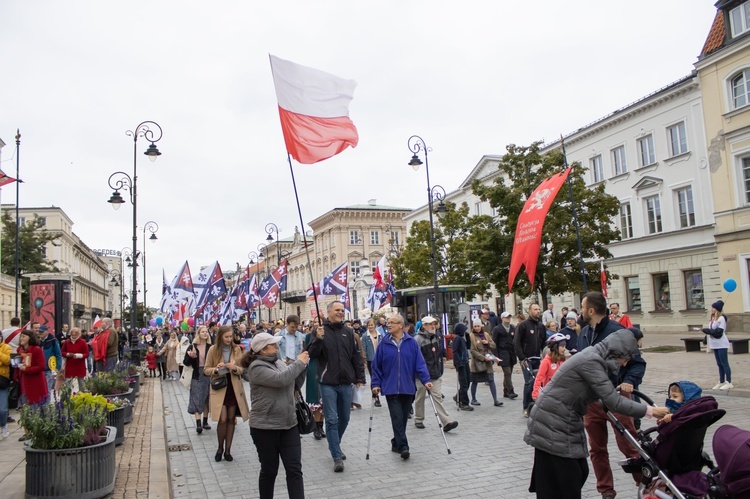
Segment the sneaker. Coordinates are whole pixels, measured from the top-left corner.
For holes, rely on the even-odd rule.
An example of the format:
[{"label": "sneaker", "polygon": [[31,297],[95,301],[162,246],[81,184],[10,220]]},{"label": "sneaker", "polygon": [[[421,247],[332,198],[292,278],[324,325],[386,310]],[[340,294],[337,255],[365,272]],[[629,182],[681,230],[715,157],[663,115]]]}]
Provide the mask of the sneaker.
[{"label": "sneaker", "polygon": [[10,416],[7,416],[7,422],[10,423],[15,423],[16,421],[15,419]]},{"label": "sneaker", "polygon": [[9,432],[7,428],[7,426],[1,428],[0,431],[0,438],[4,439],[8,438],[9,434]]},{"label": "sneaker", "polygon": [[425,427],[425,425],[421,422],[416,422],[415,425],[416,428],[420,429],[424,429]]},{"label": "sneaker", "polygon": [[495,407],[498,407],[503,405],[503,402],[499,401],[495,401],[494,404]]},{"label": "sneaker", "polygon": [[343,460],[339,459],[334,461],[334,472],[343,472],[344,470],[344,465]]},{"label": "sneaker", "polygon": [[481,404],[475,399],[471,401],[470,404],[476,406],[480,406]]},{"label": "sneaker", "polygon": [[512,392],[504,396],[512,400],[518,398],[518,395],[516,393]]},{"label": "sneaker", "polygon": [[410,454],[409,450],[404,450],[402,451],[401,451],[400,455],[403,460],[405,460],[409,459],[410,455]]},{"label": "sneaker", "polygon": [[447,423],[444,428],[444,432],[448,432],[454,429],[458,426],[458,422],[457,421],[453,421],[448,423]]},{"label": "sneaker", "polygon": [[529,416],[529,410],[527,409],[526,408],[523,412],[523,416],[524,418],[528,418]]},{"label": "sneaker", "polygon": [[717,390],[722,388],[722,386],[726,384],[725,382],[721,382],[713,386],[712,390]]},{"label": "sneaker", "polygon": [[469,405],[460,404],[459,407],[460,410],[467,411],[472,411],[475,409]]},{"label": "sneaker", "polygon": [[734,388],[733,384],[730,382],[726,382],[726,383],[722,385],[719,389],[722,390],[728,390]]}]

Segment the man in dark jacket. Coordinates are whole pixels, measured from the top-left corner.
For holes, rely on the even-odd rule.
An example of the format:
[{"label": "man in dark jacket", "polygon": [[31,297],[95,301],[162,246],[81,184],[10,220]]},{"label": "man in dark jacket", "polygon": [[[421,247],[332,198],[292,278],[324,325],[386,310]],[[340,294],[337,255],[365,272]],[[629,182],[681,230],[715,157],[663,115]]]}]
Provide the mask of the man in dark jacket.
[{"label": "man in dark jacket", "polygon": [[377,396],[382,392],[387,401],[393,429],[394,437],[391,441],[391,450],[400,454],[401,458],[405,460],[410,457],[410,451],[406,434],[406,428],[409,414],[416,390],[415,378],[418,378],[427,389],[432,389],[433,385],[430,379],[430,375],[416,340],[404,332],[404,318],[398,314],[387,319],[388,334],[384,338],[376,350],[372,365],[373,372],[371,385],[373,395]]},{"label": "man in dark jacket", "polygon": [[454,337],[452,345],[453,351],[453,363],[457,373],[458,385],[458,392],[453,398],[458,405],[460,410],[471,411],[475,409],[469,404],[468,391],[470,377],[469,356],[466,340],[467,326],[462,323],[457,323],[454,327]]},{"label": "man in dark jacket", "polygon": [[501,323],[493,328],[492,336],[496,347],[495,354],[499,361],[504,374],[503,389],[503,397],[513,399],[519,396],[515,394],[512,382],[512,371],[513,367],[516,363],[516,358],[514,344],[515,327],[510,323],[511,314],[506,311],[501,313]]},{"label": "man in dark jacket", "polygon": [[[523,401],[523,410],[524,417],[528,417],[530,407],[533,403],[532,396],[534,377],[529,371],[539,368],[540,361],[539,357],[546,339],[546,329],[544,325],[541,321],[542,312],[538,304],[532,304],[528,310],[529,318],[518,324],[514,338],[514,346],[517,358],[521,365],[524,378]],[[526,359],[529,357],[537,357],[534,359]]]},{"label": "man in dark jacket", "polygon": [[[444,371],[443,360],[443,344],[436,338],[437,320],[433,317],[427,316],[422,319],[422,328],[415,336],[430,375],[432,386],[430,390],[434,405],[446,433],[458,426],[458,422],[451,419],[444,408],[442,400],[442,376]],[[415,426],[420,429],[424,429],[426,388],[421,382],[417,382],[417,389],[415,403]]]},{"label": "man in dark jacket", "polygon": [[[608,437],[607,424],[609,420],[599,404],[595,402],[590,405],[584,419],[584,424],[588,435],[591,461],[597,481],[597,489],[604,499],[612,499],[616,495],[607,447]],[[578,349],[580,353],[586,348],[600,343],[613,333],[624,329],[622,325],[610,319],[605,297],[600,292],[590,292],[585,295],[582,302],[582,316],[587,325],[581,330]],[[638,352],[615,374],[610,374],[610,380],[614,386],[619,386],[623,396],[630,398],[631,391],[640,384],[645,373],[646,364]],[[618,431],[614,431],[619,450],[628,458],[637,458],[639,454]],[[631,435],[636,436],[633,418],[627,415],[614,413]],[[638,485],[642,477],[638,473],[634,473],[633,477]]]},{"label": "man in dark jacket", "polygon": [[336,301],[327,305],[328,319],[313,334],[313,338],[308,349],[311,359],[317,359],[317,372],[323,404],[326,426],[326,436],[331,454],[334,461],[334,472],[343,472],[346,456],[341,450],[340,443],[349,421],[352,398],[352,384],[356,383],[358,389],[366,383],[364,365],[354,333],[344,326],[344,304]]}]

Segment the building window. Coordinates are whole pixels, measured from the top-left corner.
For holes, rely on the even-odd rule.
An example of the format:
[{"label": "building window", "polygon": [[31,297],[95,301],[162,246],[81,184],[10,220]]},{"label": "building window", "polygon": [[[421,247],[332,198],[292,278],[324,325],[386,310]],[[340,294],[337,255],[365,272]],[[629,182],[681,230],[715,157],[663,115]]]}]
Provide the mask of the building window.
[{"label": "building window", "polygon": [[732,37],[736,37],[750,30],[750,5],[746,2],[729,11],[730,23]]},{"label": "building window", "polygon": [[19,217],[19,228],[21,225],[25,225],[25,217]]},{"label": "building window", "polygon": [[743,158],[742,161],[743,186],[745,194],[745,199],[746,203],[750,203],[750,157],[746,158]]},{"label": "building window", "polygon": [[662,232],[662,220],[659,195],[645,198],[648,221],[648,226],[649,234],[654,234]]},{"label": "building window", "polygon": [[667,128],[670,147],[670,152],[672,157],[688,152],[685,123],[681,122],[677,124]]},{"label": "building window", "polygon": [[482,214],[481,203],[482,202],[476,202],[475,205],[475,215],[479,216],[480,215]]},{"label": "building window", "polygon": [[391,231],[390,234],[390,238],[389,242],[390,244],[398,246],[399,244],[399,232],[397,231]]},{"label": "building window", "polygon": [[355,230],[350,230],[350,245],[357,245],[361,244],[361,242],[359,236],[359,231]]},{"label": "building window", "polygon": [[678,209],[680,220],[680,227],[683,228],[691,227],[695,225],[695,215],[692,188],[688,187],[676,191],[678,203]]},{"label": "building window", "polygon": [[615,176],[626,173],[628,171],[627,168],[625,153],[625,147],[621,146],[612,150],[612,156]]},{"label": "building window", "polygon": [[639,277],[626,277],[625,280],[627,290],[628,310],[632,312],[635,311],[642,311],[641,298]]},{"label": "building window", "polygon": [[371,263],[371,269],[373,269],[373,270],[378,266],[379,260],[372,260]]},{"label": "building window", "polygon": [[355,277],[359,277],[360,275],[360,262],[358,261],[350,261],[349,267],[350,269],[351,274]]},{"label": "building window", "polygon": [[703,288],[702,275],[700,270],[684,271],[687,309],[704,309],[705,305]]},{"label": "building window", "polygon": [[633,237],[632,216],[631,210],[631,206],[629,202],[623,203],[620,207],[620,223],[621,233],[622,239],[628,239]]},{"label": "building window", "polygon": [[737,109],[747,105],[750,100],[750,89],[747,84],[749,78],[750,70],[745,70],[731,79],[731,88],[733,108]]},{"label": "building window", "polygon": [[38,217],[39,222],[39,226],[41,227],[45,227],[46,225],[46,217]]},{"label": "building window", "polygon": [[596,157],[590,159],[590,168],[593,174],[594,183],[603,182],[601,181],[605,180],[602,159],[601,155],[594,156]]},{"label": "building window", "polygon": [[641,166],[647,166],[655,163],[655,155],[654,144],[652,135],[649,135],[639,140],[638,139],[638,144],[640,156]]},{"label": "building window", "polygon": [[371,246],[372,245],[379,245],[379,231],[370,231]]},{"label": "building window", "polygon": [[670,288],[668,274],[665,273],[661,274],[654,274],[653,278],[655,305],[655,311],[671,311]]}]

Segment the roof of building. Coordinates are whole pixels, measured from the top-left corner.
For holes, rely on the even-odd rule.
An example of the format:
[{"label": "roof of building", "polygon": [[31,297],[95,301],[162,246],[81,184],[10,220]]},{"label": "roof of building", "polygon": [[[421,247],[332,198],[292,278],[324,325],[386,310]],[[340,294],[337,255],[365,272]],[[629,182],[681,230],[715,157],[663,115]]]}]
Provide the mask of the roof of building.
[{"label": "roof of building", "polygon": [[700,57],[707,55],[722,47],[724,43],[726,32],[723,11],[718,10],[704,45],[700,53]]},{"label": "roof of building", "polygon": [[371,210],[384,211],[382,210],[391,211],[411,211],[411,208],[398,207],[388,206],[373,204],[358,204],[345,207],[337,207],[333,210],[340,210],[344,209],[349,210]]}]

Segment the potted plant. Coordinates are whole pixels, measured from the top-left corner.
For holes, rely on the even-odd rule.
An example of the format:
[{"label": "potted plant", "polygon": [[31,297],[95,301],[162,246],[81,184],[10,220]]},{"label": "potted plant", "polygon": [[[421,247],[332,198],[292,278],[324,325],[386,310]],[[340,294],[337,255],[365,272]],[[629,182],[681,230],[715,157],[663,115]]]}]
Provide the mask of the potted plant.
[{"label": "potted plant", "polygon": [[[26,497],[83,497],[94,498],[103,497],[114,490],[116,466],[115,455],[116,428],[106,426],[107,403],[82,396],[74,396],[68,388],[62,388],[59,398],[55,397],[54,404],[39,404],[24,406],[21,411],[20,423],[29,437],[24,448],[26,455]],[[72,474],[71,470],[80,470]],[[85,475],[87,479],[80,479]]]},{"label": "potted plant", "polygon": [[88,378],[84,383],[86,390],[94,394],[114,397],[115,396],[128,398],[132,402],[134,402],[133,390],[130,387],[130,381],[125,378],[120,372],[100,372],[95,375]]}]

